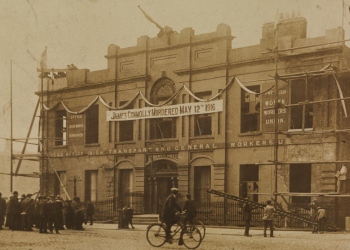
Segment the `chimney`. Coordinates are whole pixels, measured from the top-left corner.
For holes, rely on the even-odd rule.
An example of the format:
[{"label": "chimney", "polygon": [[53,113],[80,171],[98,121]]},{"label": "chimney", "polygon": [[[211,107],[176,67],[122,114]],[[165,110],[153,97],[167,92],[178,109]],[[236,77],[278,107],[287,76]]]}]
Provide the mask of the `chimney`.
[{"label": "chimney", "polygon": [[297,39],[306,38],[307,21],[304,17],[300,17],[298,12],[292,12],[291,14],[287,13],[280,13],[278,17],[277,25],[274,23],[265,23],[262,28],[262,34],[261,45],[263,50],[268,49],[272,49],[275,45],[275,29],[277,29],[277,34],[279,39],[285,37],[291,37],[291,43]]}]

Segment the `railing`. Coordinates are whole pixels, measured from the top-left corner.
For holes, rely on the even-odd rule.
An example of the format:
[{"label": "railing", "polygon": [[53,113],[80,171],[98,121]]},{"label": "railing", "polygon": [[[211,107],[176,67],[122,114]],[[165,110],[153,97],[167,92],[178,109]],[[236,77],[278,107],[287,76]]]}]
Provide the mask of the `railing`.
[{"label": "railing", "polygon": [[[245,224],[243,217],[243,209],[242,211],[243,204],[240,202],[235,202],[229,201],[225,203],[223,202],[216,202],[197,204],[196,205],[198,212],[197,219],[201,220],[204,224],[211,225],[240,226],[244,226]],[[274,220],[274,224],[276,228],[308,228],[312,227],[308,223],[298,220],[290,218],[280,215],[275,215]],[[310,218],[310,212],[309,208],[308,203],[293,203],[288,206],[288,208],[284,208],[280,206],[277,208],[284,210],[294,213],[299,216],[304,217],[308,219]],[[263,209],[257,208],[252,211],[251,227],[263,227]],[[335,207],[333,203],[317,203],[326,209],[328,217],[328,222],[335,222],[335,217],[334,215]]]},{"label": "railing", "polygon": [[[242,202],[232,201],[225,202],[216,202],[196,203],[197,211],[198,211],[197,218],[207,225],[232,226],[244,226],[242,205]],[[134,209],[134,214],[144,214],[144,198],[143,193],[134,192],[125,194],[122,199],[108,199],[104,201],[93,202],[95,209],[95,220],[100,221],[108,221],[117,220],[118,216],[118,210],[129,204],[132,209]],[[296,219],[290,218],[280,215],[275,215],[274,220],[274,224],[276,228],[309,228],[312,226],[307,223]],[[286,208],[279,206],[278,208],[309,219],[310,217],[310,211],[307,203],[292,203]],[[252,211],[251,227],[263,227],[263,209],[258,208]],[[336,209],[334,203],[317,203],[327,210],[328,222],[329,223],[334,225]],[[183,207],[183,202],[180,202],[180,206]]]}]

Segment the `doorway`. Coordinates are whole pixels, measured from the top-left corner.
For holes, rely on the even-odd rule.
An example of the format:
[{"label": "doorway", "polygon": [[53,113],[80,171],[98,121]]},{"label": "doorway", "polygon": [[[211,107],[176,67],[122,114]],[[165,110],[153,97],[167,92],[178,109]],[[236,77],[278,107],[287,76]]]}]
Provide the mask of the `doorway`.
[{"label": "doorway", "polygon": [[178,187],[178,181],[177,177],[178,175],[177,170],[177,166],[172,162],[164,160],[157,161],[145,167],[145,209],[146,213],[156,214],[160,213],[164,205],[166,199],[171,192],[171,187]]},{"label": "doorway", "polygon": [[[311,164],[291,164],[290,167],[290,192],[299,193],[310,193],[311,191]],[[311,197],[299,196],[292,196],[291,202],[304,203],[309,203],[311,199],[309,198]]]}]

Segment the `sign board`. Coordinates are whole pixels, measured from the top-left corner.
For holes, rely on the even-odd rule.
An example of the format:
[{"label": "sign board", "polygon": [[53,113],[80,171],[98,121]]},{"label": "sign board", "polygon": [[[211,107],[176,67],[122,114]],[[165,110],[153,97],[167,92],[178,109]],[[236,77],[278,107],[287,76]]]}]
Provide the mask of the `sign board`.
[{"label": "sign board", "polygon": [[219,112],[223,112],[223,100],[217,100],[215,101],[201,102],[180,104],[158,107],[147,107],[136,109],[121,110],[107,111],[106,118],[107,116],[107,121],[123,121],[128,120],[149,119],[156,118],[175,117],[193,115],[205,114]]},{"label": "sign board", "polygon": [[68,114],[68,140],[70,145],[75,145],[84,144],[84,119],[83,114],[77,114],[79,115],[73,114]]},{"label": "sign board", "polygon": [[[274,131],[275,121],[275,90],[273,89],[262,95],[262,130],[265,132],[270,132]],[[288,129],[288,121],[289,109],[283,106],[288,103],[288,96],[287,85],[284,83],[280,83],[278,91],[278,101],[281,105],[278,109],[278,118],[277,116],[278,129],[283,131]]]}]

